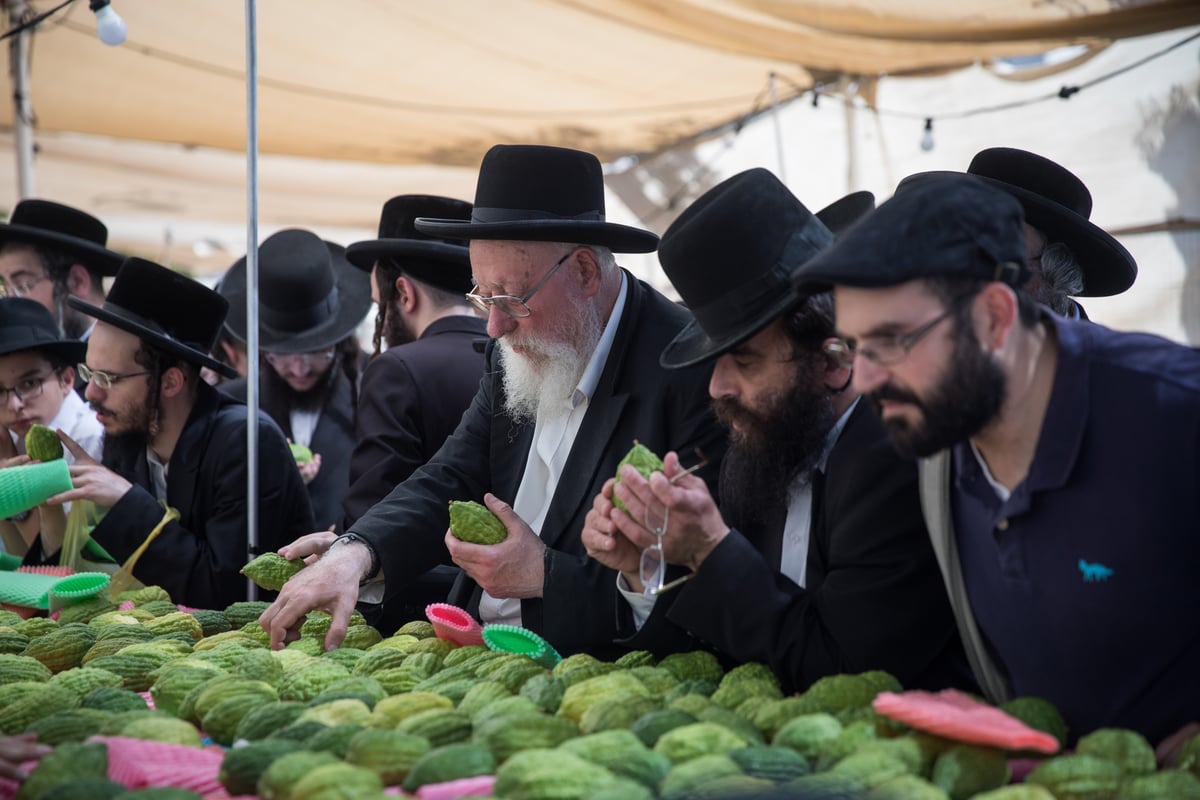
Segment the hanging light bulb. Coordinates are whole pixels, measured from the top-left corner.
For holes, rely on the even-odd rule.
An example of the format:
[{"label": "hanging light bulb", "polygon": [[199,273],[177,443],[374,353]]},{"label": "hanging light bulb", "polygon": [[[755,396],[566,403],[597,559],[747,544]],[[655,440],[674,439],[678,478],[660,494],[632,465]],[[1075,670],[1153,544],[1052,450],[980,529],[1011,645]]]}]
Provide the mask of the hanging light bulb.
[{"label": "hanging light bulb", "polygon": [[126,23],[112,7],[109,0],[90,0],[90,8],[96,14],[97,32],[98,38],[108,46],[118,46],[125,41],[127,33]]},{"label": "hanging light bulb", "polygon": [[935,144],[933,134],[933,122],[932,118],[926,118],[922,135],[920,141],[920,147],[922,151],[928,152],[932,150]]}]

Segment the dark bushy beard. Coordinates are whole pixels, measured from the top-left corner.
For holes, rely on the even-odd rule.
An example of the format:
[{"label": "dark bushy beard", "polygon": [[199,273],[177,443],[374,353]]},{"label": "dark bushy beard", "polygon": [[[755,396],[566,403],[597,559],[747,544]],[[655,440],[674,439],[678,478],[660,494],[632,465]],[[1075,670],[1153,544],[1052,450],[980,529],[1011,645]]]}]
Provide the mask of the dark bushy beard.
[{"label": "dark bushy beard", "polygon": [[[130,465],[137,463],[137,459],[144,453],[158,431],[158,420],[161,415],[161,405],[158,397],[148,398],[140,405],[132,408],[121,417],[122,429],[115,432],[105,432],[103,440],[101,464],[128,479],[132,480],[137,477],[126,473]],[[112,416],[112,410],[92,403],[94,409]],[[152,405],[159,407],[152,412]]]},{"label": "dark bushy beard", "polygon": [[886,384],[870,396],[878,408],[879,401],[887,399],[911,403],[921,411],[921,422],[915,426],[902,417],[887,418],[884,423],[898,452],[907,457],[927,457],[967,439],[982,430],[999,412],[1007,393],[1007,378],[1001,365],[990,355],[984,352],[970,324],[958,324],[953,354],[939,381],[924,401],[905,389]]},{"label": "dark bushy beard", "polygon": [[261,406],[284,429],[290,429],[290,412],[294,409],[305,411],[321,411],[336,389],[336,381],[341,365],[340,355],[331,362],[325,374],[311,389],[304,391],[296,391],[269,364],[264,362],[260,370],[261,375],[262,393]]},{"label": "dark bushy beard", "polygon": [[[790,386],[767,395],[763,411],[749,409],[730,399],[715,399],[713,406],[719,419],[731,432],[731,445],[723,459],[719,487],[721,511],[727,522],[736,527],[765,521],[788,502],[788,489],[797,478],[811,470],[822,455],[828,434],[837,419],[831,393],[823,380],[823,358],[801,358],[796,363],[795,382]],[[744,424],[742,432],[731,429],[734,419]]]},{"label": "dark bushy beard", "polygon": [[388,349],[412,342],[417,338],[407,320],[401,312],[393,308],[384,315],[383,322],[383,340]]}]

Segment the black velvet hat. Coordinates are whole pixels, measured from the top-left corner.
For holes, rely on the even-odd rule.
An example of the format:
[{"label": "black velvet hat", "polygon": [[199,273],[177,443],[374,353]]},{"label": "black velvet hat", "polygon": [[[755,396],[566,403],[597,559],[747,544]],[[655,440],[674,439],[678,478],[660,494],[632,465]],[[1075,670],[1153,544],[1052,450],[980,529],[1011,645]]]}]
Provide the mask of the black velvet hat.
[{"label": "black velvet hat", "polygon": [[605,221],[604,183],[600,161],[593,155],[579,150],[537,145],[495,145],[485,155],[480,168],[474,204],[470,220],[428,218],[417,218],[415,228],[428,235],[456,239],[476,239],[559,242],[605,246],[616,252],[634,253],[654,252],[659,238],[652,232]]},{"label": "black velvet hat", "polygon": [[[1123,245],[1105,231],[1089,221],[1093,198],[1084,183],[1070,171],[1045,157],[1020,149],[997,147],[982,150],[972,160],[966,172],[1018,198],[1023,208],[1025,220],[1044,234],[1049,241],[1065,243],[1076,256],[1084,272],[1084,287],[1078,296],[1109,296],[1119,294],[1131,287],[1137,275],[1137,263]],[[944,172],[914,174],[902,180],[897,189],[898,193]]]},{"label": "black velvet hat", "polygon": [[[353,266],[345,257],[345,249],[334,243],[322,241],[315,233],[300,229],[284,229],[270,236],[259,247],[259,346],[262,351],[281,353],[299,353],[320,350],[335,344],[352,332],[365,317],[371,305],[369,275]],[[225,326],[235,336],[245,342],[247,333],[245,302],[246,260],[243,256],[222,277],[219,290],[232,303]]]},{"label": "black velvet hat", "polygon": [[667,345],[659,359],[664,368],[682,368],[714,358],[764,329],[800,299],[790,277],[794,270],[833,242],[833,233],[769,171],[759,168],[737,174],[707,191],[682,213],[664,233],[658,255],[666,274],[695,318]]},{"label": "black velvet hat", "polygon": [[422,233],[413,224],[417,217],[470,220],[472,206],[468,202],[444,197],[424,195],[399,195],[384,203],[380,218],[378,239],[351,244],[346,251],[346,258],[354,265],[369,272],[380,257],[390,257],[396,259],[404,272],[413,278],[438,288],[465,293],[471,290],[472,285],[468,246],[459,240],[444,239]]},{"label": "black velvet hat", "polygon": [[0,224],[0,244],[11,241],[18,241],[51,248],[68,253],[78,258],[82,264],[104,276],[114,276],[124,260],[124,256],[106,248],[108,230],[100,220],[80,210],[50,201],[34,199],[18,201],[6,224]]},{"label": "black velvet hat", "polygon": [[1,297],[0,302],[0,356],[27,350],[36,350],[52,353],[72,366],[84,360],[86,353],[86,342],[64,337],[49,310],[40,303],[27,298],[15,297]]},{"label": "black velvet hat", "polygon": [[793,276],[798,289],[803,292],[821,291],[832,285],[885,287],[936,275],[957,275],[1022,286],[1030,276],[1026,265],[1023,217],[1020,204],[1011,196],[967,174],[950,172],[929,178],[886,201],[852,227],[832,247],[801,266]]},{"label": "black velvet hat", "polygon": [[195,281],[158,264],[138,258],[129,258],[122,264],[101,308],[74,297],[66,299],[69,305],[99,320],[136,335],[158,348],[200,366],[206,366],[230,378],[238,377],[233,368],[218,361],[210,356],[228,309],[225,297]]}]

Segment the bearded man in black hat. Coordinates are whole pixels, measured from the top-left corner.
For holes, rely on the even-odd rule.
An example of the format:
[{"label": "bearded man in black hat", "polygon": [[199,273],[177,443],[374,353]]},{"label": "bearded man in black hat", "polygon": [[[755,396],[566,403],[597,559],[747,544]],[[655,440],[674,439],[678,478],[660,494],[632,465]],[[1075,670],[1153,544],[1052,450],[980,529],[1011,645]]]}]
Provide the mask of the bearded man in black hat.
[{"label": "bearded man in black hat", "polygon": [[[143,583],[162,585],[176,602],[200,608],[221,608],[245,597],[246,585],[238,570],[248,561],[246,481],[247,408],[206,384],[198,373],[204,365],[229,375],[231,370],[208,356],[229,306],[221,295],[160,265],[132,257],[122,266],[102,308],[72,298],[69,302],[98,320],[87,347],[87,361],[78,368],[88,382],[86,395],[106,433],[102,464],[89,457],[68,437],[59,433],[78,461],[70,468],[74,489],[51,498],[50,503],[87,499],[108,510],[91,534],[119,563],[127,560],[164,517],[164,506],[180,512],[146,548],[133,573]],[[260,550],[273,550],[313,527],[310,503],[282,432],[264,413],[258,419]]]},{"label": "bearded man in black hat", "polygon": [[49,310],[68,338],[85,340],[95,320],[66,302],[73,297],[94,305],[100,305],[104,299],[103,279],[116,274],[124,257],[106,248],[107,228],[100,220],[78,209],[46,200],[30,199],[18,203],[6,223],[0,225],[0,295],[25,297],[39,302]]},{"label": "bearded man in black hat", "polygon": [[[688,207],[664,234],[658,253],[662,266],[696,318],[663,350],[660,361],[668,370],[714,362],[708,394],[732,441],[720,474],[720,509],[702,481],[681,474],[678,454],[666,454],[664,471],[646,478],[628,466],[596,496],[582,537],[592,556],[620,572],[620,612],[628,646],[664,654],[712,645],[732,661],[768,663],[788,691],[801,691],[825,675],[883,669],[912,689],[973,685],[922,519],[913,464],[896,456],[873,409],[848,387],[852,373],[824,348],[836,342],[831,295],[800,296],[792,287],[790,272],[834,241],[829,225],[840,229],[873,207],[873,196],[851,196],[814,215],[769,171],[754,168],[720,183]],[[675,589],[655,553],[659,546],[667,563],[688,568]]]},{"label": "bearded man in black hat", "polygon": [[[657,243],[655,234],[605,221],[603,177],[599,160],[589,153],[553,147],[498,145],[484,157],[471,219],[417,219],[416,229],[437,238],[468,239],[475,288],[467,298],[488,317],[487,365],[480,388],[455,432],[432,459],[363,516],[315,563],[291,580],[261,619],[276,647],[295,634],[309,609],[330,608],[334,616],[326,645],[336,645],[343,636],[360,580],[383,576],[389,596],[448,555],[471,578],[453,597],[484,621],[518,623],[546,637],[562,653],[610,648],[616,634],[614,573],[587,558],[579,537],[590,501],[636,439],[656,451],[701,449],[710,458],[706,477],[713,481],[723,449],[721,432],[703,397],[709,369],[702,367],[666,372],[657,366],[657,353],[687,324],[687,311],[617,267],[612,252],[651,252]],[[493,546],[462,542],[448,532],[447,503],[453,500],[481,500],[506,525],[507,539]],[[306,554],[296,547],[283,551],[290,556]]]},{"label": "bearded man in black hat", "polygon": [[1028,279],[1022,206],[1010,195],[972,176],[950,173],[895,196],[854,227],[833,247],[800,267],[794,278],[807,290],[833,285],[845,360],[854,366],[853,388],[873,400],[897,449],[920,459],[922,507],[963,641],[979,684],[993,703],[1019,696],[1041,696],[1059,708],[1073,737],[1106,727],[1130,728],[1157,742],[1200,716],[1200,593],[1195,566],[1200,563],[1200,459],[1200,352],[1154,336],[1118,332],[1054,315],[1020,289]]},{"label": "bearded man in black hat", "polygon": [[[298,450],[297,464],[304,478],[318,529],[330,529],[342,518],[341,505],[349,487],[350,458],[354,445],[359,360],[363,356],[354,331],[367,314],[371,301],[368,277],[345,259],[345,249],[303,229],[286,229],[269,236],[259,247],[260,291],[261,408],[273,418],[290,441],[309,450]],[[235,263],[221,279],[221,292],[231,302],[225,328],[241,341],[246,341],[245,296],[245,258]],[[246,380],[242,378],[223,385],[220,389],[238,400],[246,400]]]},{"label": "bearded man in black hat", "polygon": [[[1017,148],[993,147],[981,151],[974,156],[966,172],[1011,195],[1020,202],[1025,218],[1026,257],[1030,277],[1022,287],[1035,301],[1068,318],[1087,319],[1086,311],[1073,297],[1119,295],[1131,287],[1137,275],[1137,262],[1122,244],[1107,232],[1089,221],[1093,203],[1091,194],[1081,179],[1066,168],[1043,156]],[[897,193],[905,191],[945,172],[927,172],[906,177],[897,187]]]}]

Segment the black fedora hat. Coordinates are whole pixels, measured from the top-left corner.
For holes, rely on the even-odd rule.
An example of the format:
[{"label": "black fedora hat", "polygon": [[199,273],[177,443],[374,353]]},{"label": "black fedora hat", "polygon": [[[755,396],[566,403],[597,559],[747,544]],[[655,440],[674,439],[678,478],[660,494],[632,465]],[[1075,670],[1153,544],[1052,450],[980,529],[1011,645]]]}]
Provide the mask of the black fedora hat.
[{"label": "black fedora hat", "polygon": [[599,160],[592,154],[572,149],[535,145],[496,145],[485,154],[480,169],[471,220],[418,218],[414,226],[428,235],[457,239],[478,239],[559,242],[605,246],[616,252],[635,253],[654,252],[659,238],[652,232],[605,221],[605,208],[603,174]]},{"label": "black fedora hat", "polygon": [[769,171],[759,168],[737,174],[709,190],[688,207],[666,230],[659,248],[659,258],[665,272],[695,318],[666,346],[659,359],[664,368],[682,368],[716,357],[762,330],[801,298],[790,280],[792,272],[834,241],[832,232]]},{"label": "black fedora hat", "polygon": [[850,193],[835,201],[817,212],[816,215],[835,236],[839,237],[852,225],[875,208],[875,197],[873,193],[864,190]]},{"label": "black fedora hat", "polygon": [[209,356],[228,310],[228,302],[220,294],[185,276],[150,261],[131,257],[126,260],[118,272],[101,308],[74,297],[66,300],[71,306],[107,323],[138,336],[152,345],[196,365],[208,367],[228,377],[238,377],[234,369]]},{"label": "black fedora hat", "polygon": [[2,297],[0,301],[0,356],[26,350],[44,351],[53,354],[72,366],[84,360],[86,353],[86,342],[64,337],[49,310],[40,303],[26,298],[14,297]]},{"label": "black fedora hat", "polygon": [[927,277],[945,275],[1003,282],[1018,288],[1030,277],[1025,256],[1024,224],[1020,204],[1012,196],[964,173],[947,172],[931,177],[889,199],[850,228],[831,247],[798,268],[792,277],[801,292],[821,291],[832,285],[864,287],[887,287]]},{"label": "black fedora hat", "polygon": [[[1018,198],[1021,204],[1026,221],[1053,242],[1065,243],[1076,256],[1084,272],[1084,287],[1078,296],[1109,296],[1119,294],[1131,287],[1137,275],[1137,262],[1120,242],[1089,220],[1092,209],[1092,196],[1083,181],[1064,167],[1049,159],[1031,152],[1008,147],[996,147],[982,150],[972,160],[966,172]],[[896,189],[898,193],[939,173],[919,173],[902,180]]]},{"label": "black fedora hat", "polygon": [[124,260],[124,256],[106,248],[108,229],[99,219],[78,209],[47,200],[28,199],[18,202],[6,223],[0,225],[0,244],[11,241],[16,241],[45,246],[68,253],[78,258],[82,264],[105,276],[114,276]]},{"label": "black fedora hat", "polygon": [[445,290],[466,293],[472,287],[469,248],[462,241],[434,237],[418,231],[413,222],[419,217],[470,220],[472,205],[464,201],[431,195],[399,195],[384,203],[380,218],[378,239],[353,243],[346,250],[346,258],[357,267],[369,271],[380,257],[396,258],[404,272],[417,280]]},{"label": "black fedora hat", "polygon": [[[331,346],[350,334],[365,317],[371,303],[369,276],[346,260],[344,247],[321,240],[315,233],[300,229],[285,229],[271,235],[259,245],[259,346],[264,351],[283,353],[309,352]],[[225,325],[234,336],[246,341],[245,277],[246,261],[244,256],[228,270],[220,281],[220,291],[232,305]]]}]

